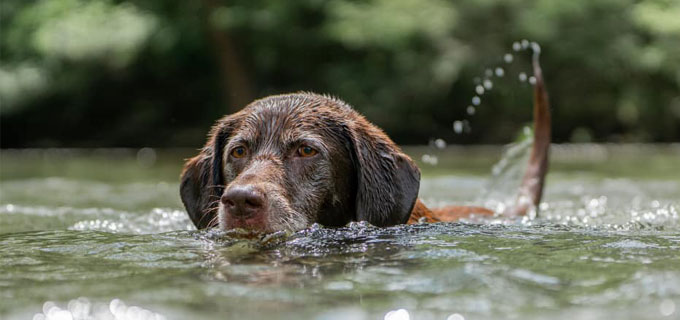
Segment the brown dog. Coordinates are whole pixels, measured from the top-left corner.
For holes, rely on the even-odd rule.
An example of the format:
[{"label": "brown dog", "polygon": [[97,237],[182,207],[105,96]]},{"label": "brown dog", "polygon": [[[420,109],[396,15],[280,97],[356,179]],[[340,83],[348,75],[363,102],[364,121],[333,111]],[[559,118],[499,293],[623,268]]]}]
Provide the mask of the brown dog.
[{"label": "brown dog", "polygon": [[[219,225],[221,229],[241,228],[265,232],[284,230],[295,231],[316,223],[328,226],[342,226],[351,221],[366,221],[379,227],[421,221],[453,221],[471,214],[492,215],[492,211],[484,208],[453,206],[430,210],[417,199],[420,177],[419,170],[413,161],[378,128],[339,99],[310,93],[297,93],[269,97],[252,102],[241,111],[218,120],[210,132],[208,141],[200,153],[187,162],[181,177],[181,198],[194,224],[200,229]],[[521,215],[540,202],[544,179],[547,169],[547,158],[550,139],[550,119],[547,96],[537,58],[534,58],[534,72],[537,80],[534,90],[534,105],[535,139],[529,166],[520,188],[517,204],[508,214]]]}]

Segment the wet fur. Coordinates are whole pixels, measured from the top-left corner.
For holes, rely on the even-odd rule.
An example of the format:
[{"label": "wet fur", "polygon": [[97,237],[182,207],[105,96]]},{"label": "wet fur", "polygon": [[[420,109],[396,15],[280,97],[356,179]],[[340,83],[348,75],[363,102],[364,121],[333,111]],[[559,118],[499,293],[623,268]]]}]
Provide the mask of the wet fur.
[{"label": "wet fur", "polygon": [[[182,174],[181,195],[191,219],[199,229],[219,225],[224,229],[229,228],[229,220],[218,200],[226,188],[233,184],[247,184],[256,185],[266,191],[269,210],[263,225],[267,226],[264,231],[297,230],[316,222],[329,226],[340,226],[352,221],[367,221],[378,226],[388,226],[407,222],[415,202],[419,186],[420,173],[416,165],[380,130],[342,101],[331,97],[308,93],[298,93],[269,97],[255,101],[238,113],[224,117],[211,130],[207,144],[198,155],[188,161]],[[318,159],[310,161],[290,156],[302,142],[311,145],[319,152]],[[246,145],[253,153],[245,160],[229,160],[228,151],[236,145]]]}]

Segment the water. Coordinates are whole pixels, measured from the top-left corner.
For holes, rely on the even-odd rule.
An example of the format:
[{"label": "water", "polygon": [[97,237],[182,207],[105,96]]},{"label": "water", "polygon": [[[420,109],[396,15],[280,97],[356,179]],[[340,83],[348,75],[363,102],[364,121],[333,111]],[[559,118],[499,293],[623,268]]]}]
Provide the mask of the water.
[{"label": "water", "polygon": [[[265,239],[243,239],[214,232],[194,231],[182,208],[176,191],[181,161],[193,152],[184,150],[150,151],[120,150],[93,150],[2,151],[0,155],[0,319],[30,319],[36,314],[65,315],[56,308],[73,310],[68,315],[86,313],[101,319],[127,318],[142,319],[273,319],[554,319],[678,319],[680,314],[680,146],[614,145],[555,146],[541,215],[535,220],[475,219],[458,223],[413,225],[380,229],[358,223],[334,230],[316,226],[291,235],[276,234]],[[429,206],[457,203],[483,204],[497,196],[485,189],[500,188],[488,179],[492,165],[500,158],[499,147],[448,147],[436,150],[437,166],[420,163],[423,173],[421,196]],[[433,152],[431,148],[407,148],[414,159]]]}]

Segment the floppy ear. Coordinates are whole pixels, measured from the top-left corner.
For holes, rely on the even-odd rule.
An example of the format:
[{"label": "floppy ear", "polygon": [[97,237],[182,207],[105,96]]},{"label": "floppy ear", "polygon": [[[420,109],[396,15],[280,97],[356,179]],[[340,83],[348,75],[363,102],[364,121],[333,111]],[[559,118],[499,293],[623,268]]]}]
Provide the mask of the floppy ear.
[{"label": "floppy ear", "polygon": [[352,142],[352,157],[357,173],[356,217],[357,221],[367,221],[374,225],[381,227],[407,223],[417,198],[419,188],[420,172],[414,162],[406,155],[379,129],[360,116],[358,120],[353,122],[354,126],[349,128]]},{"label": "floppy ear", "polygon": [[216,218],[218,203],[224,189],[224,179],[222,165],[223,149],[234,128],[235,116],[231,115],[219,120],[212,129],[207,143],[198,155],[188,160],[185,165],[181,176],[180,193],[182,201],[194,225],[199,229],[210,227],[216,223]]}]

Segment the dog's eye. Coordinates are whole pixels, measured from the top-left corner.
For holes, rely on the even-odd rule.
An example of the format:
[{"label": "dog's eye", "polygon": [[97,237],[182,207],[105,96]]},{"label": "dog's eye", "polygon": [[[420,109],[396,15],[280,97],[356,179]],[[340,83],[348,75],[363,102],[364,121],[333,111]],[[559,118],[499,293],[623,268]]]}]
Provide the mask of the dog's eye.
[{"label": "dog's eye", "polygon": [[318,152],[313,148],[309,146],[301,146],[298,150],[298,154],[302,157],[310,157],[316,155]]},{"label": "dog's eye", "polygon": [[246,155],[246,151],[244,147],[235,147],[231,152],[231,156],[235,158],[241,158],[245,156]]}]

